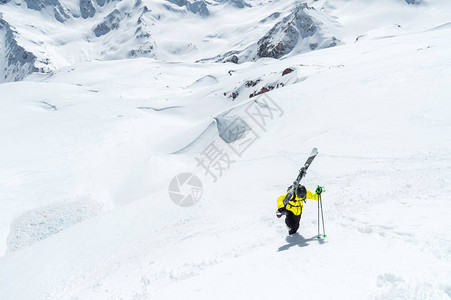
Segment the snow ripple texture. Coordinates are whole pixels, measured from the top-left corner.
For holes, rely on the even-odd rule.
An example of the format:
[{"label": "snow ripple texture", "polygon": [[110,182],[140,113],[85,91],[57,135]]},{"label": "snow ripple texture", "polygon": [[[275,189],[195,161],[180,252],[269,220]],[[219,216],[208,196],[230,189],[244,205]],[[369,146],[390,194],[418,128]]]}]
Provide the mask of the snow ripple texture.
[{"label": "snow ripple texture", "polygon": [[67,228],[99,214],[102,210],[102,206],[88,199],[80,199],[72,202],[65,202],[55,203],[48,206],[31,210],[24,213],[12,222],[10,234],[7,239],[7,252],[12,252],[31,245],[39,241],[47,238]]}]

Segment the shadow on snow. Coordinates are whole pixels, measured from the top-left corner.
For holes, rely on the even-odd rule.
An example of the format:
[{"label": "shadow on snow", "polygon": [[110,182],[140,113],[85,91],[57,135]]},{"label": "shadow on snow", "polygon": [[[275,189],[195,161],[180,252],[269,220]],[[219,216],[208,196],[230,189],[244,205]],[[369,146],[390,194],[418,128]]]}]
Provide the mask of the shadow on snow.
[{"label": "shadow on snow", "polygon": [[318,239],[317,236],[312,237],[307,239],[305,238],[301,235],[297,233],[295,233],[295,234],[287,236],[286,239],[287,244],[280,247],[279,246],[278,252],[287,250],[295,246],[301,247],[305,247],[309,245],[308,242],[313,241],[318,241],[322,245],[325,241],[322,239]]}]

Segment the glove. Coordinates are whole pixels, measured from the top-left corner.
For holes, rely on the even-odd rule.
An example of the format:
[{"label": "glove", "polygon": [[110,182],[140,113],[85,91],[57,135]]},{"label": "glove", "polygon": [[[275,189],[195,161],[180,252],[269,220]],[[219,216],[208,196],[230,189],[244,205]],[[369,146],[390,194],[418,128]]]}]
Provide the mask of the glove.
[{"label": "glove", "polygon": [[281,215],[286,215],[286,209],[284,208],[279,208],[276,212],[276,214],[277,218],[281,218],[283,216]]},{"label": "glove", "polygon": [[324,187],[322,187],[318,185],[316,189],[316,193],[317,195],[321,195],[323,191],[325,191]]}]

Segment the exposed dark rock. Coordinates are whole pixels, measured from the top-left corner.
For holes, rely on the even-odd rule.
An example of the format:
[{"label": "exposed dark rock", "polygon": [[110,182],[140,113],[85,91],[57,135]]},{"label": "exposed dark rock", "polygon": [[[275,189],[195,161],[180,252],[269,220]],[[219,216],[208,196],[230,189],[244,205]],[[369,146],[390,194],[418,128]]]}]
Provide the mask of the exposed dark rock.
[{"label": "exposed dark rock", "polygon": [[95,14],[96,10],[93,5],[91,1],[92,0],[80,0],[80,10],[82,18],[84,18],[84,19],[93,17]]},{"label": "exposed dark rock", "polygon": [[274,20],[280,17],[280,12],[276,12],[267,17],[261,20],[260,23],[264,23],[270,20]]},{"label": "exposed dark rock", "polygon": [[142,3],[142,0],[136,0],[135,5],[134,3],[134,8],[135,8],[139,7]]},{"label": "exposed dark rock", "polygon": [[282,72],[282,76],[286,75],[294,71],[295,70],[291,68],[287,68]]},{"label": "exposed dark rock", "polygon": [[143,30],[143,28],[142,27],[138,27],[136,31],[135,32],[135,38],[138,39],[146,39],[151,37],[151,33],[149,31]]},{"label": "exposed dark rock", "polygon": [[[91,18],[95,15],[97,11],[94,5],[94,1],[98,6],[102,7],[106,4],[115,1],[113,0],[80,0],[80,10],[82,18],[86,19],[87,18]],[[136,0],[139,1],[141,0]]]},{"label": "exposed dark rock", "polygon": [[[207,16],[210,14],[206,4],[205,1],[201,0],[202,1],[198,1],[194,2],[187,6],[189,10],[190,11],[201,16]],[[187,3],[189,3],[188,1]]]},{"label": "exposed dark rock", "polygon": [[422,0],[405,0],[408,4],[415,5],[417,5],[422,4]]},{"label": "exposed dark rock", "polygon": [[237,91],[235,91],[230,93],[224,92],[223,95],[225,96],[232,99],[233,100],[234,100],[239,96],[239,92]]},{"label": "exposed dark rock", "polygon": [[0,47],[0,54],[6,58],[5,63],[3,77],[3,81],[17,81],[21,80],[25,77],[33,72],[37,72],[40,71],[35,65],[37,58],[34,54],[26,50],[21,46],[17,43],[14,32],[9,24],[1,18],[1,13],[0,16],[0,31],[4,31],[5,36],[4,47]]},{"label": "exposed dark rock", "polygon": [[[63,7],[61,3],[57,0],[24,0],[27,5],[27,8],[35,10],[40,11],[47,8],[52,8],[56,19],[57,20],[62,23],[69,18],[70,18],[69,13],[69,11]],[[7,1],[3,3],[10,2],[8,1]]]},{"label": "exposed dark rock", "polygon": [[227,62],[231,62],[237,64],[239,62],[239,58],[235,55],[232,55],[227,61]]},{"label": "exposed dark rock", "polygon": [[131,57],[154,57],[154,50],[156,46],[155,42],[150,39],[152,35],[147,24],[148,20],[149,20],[146,16],[147,12],[148,13],[152,11],[145,5],[142,9],[141,15],[138,19],[137,24],[139,25],[135,32],[135,39],[139,40],[142,44],[137,47],[139,48],[130,50],[129,55]]},{"label": "exposed dark rock", "polygon": [[245,1],[243,0],[220,0],[216,2],[222,3],[226,3],[231,5],[237,8],[251,7],[251,5]]},{"label": "exposed dark rock", "polygon": [[260,81],[261,83],[261,79],[256,79],[258,80],[253,80],[247,81],[245,85],[248,87],[252,87],[256,86]]},{"label": "exposed dark rock", "polygon": [[98,37],[102,36],[119,27],[119,24],[121,20],[121,15],[119,10],[115,9],[108,15],[104,18],[103,22],[96,26],[94,30],[95,35]]},{"label": "exposed dark rock", "polygon": [[274,89],[275,87],[271,85],[270,85],[263,87],[259,92],[255,92],[249,95],[249,98],[251,98],[258,95],[268,92]]},{"label": "exposed dark rock", "polygon": [[59,109],[56,106],[46,101],[42,101],[42,104],[44,104],[44,108],[46,108],[48,110],[56,111]]},{"label": "exposed dark rock", "polygon": [[63,23],[69,18],[71,17],[66,12],[61,6],[59,7],[55,7],[54,10],[54,15],[57,21],[60,21],[58,22]]},{"label": "exposed dark rock", "polygon": [[[314,18],[310,11],[316,10],[304,3],[295,8],[291,13],[276,24],[256,43],[242,50],[234,50],[216,56],[211,58],[200,60],[200,62],[205,61],[227,62],[233,59],[236,60],[234,56],[238,57],[238,63],[242,63],[248,61],[254,61],[263,57],[268,57],[278,59],[282,58],[296,49],[298,53],[306,52],[335,46],[340,42],[337,38],[324,36],[321,29],[322,23]],[[260,22],[265,22],[271,18],[278,18],[279,12],[264,19]]]},{"label": "exposed dark rock", "polygon": [[116,0],[96,0],[96,3],[101,7],[102,7],[106,4],[114,1]]},{"label": "exposed dark rock", "polygon": [[309,46],[310,50],[314,50],[318,48],[318,43],[310,43]]},{"label": "exposed dark rock", "polygon": [[148,42],[147,42],[142,45],[140,45],[138,49],[134,49],[130,51],[130,57],[149,57],[149,54],[153,53],[154,47],[155,46],[154,43]]},{"label": "exposed dark rock", "polygon": [[210,14],[209,10],[208,10],[206,2],[203,0],[192,2],[190,2],[186,0],[167,0],[167,1],[177,5],[177,6],[182,7],[186,7],[187,10],[195,14],[197,14],[201,16],[209,16]]},{"label": "exposed dark rock", "polygon": [[295,11],[273,27],[263,38],[258,41],[258,57],[266,57],[279,58],[291,52],[297,44],[300,38],[305,38],[313,35],[317,31],[317,27],[311,16],[306,13],[305,10],[310,8],[305,4],[300,5],[302,6],[297,7]]},{"label": "exposed dark rock", "polygon": [[209,61],[224,62],[231,62],[232,57],[235,56],[241,52],[239,51],[234,50],[232,51],[226,52],[226,53],[221,55],[221,54],[216,56],[212,58],[202,59],[195,62],[205,62]]}]

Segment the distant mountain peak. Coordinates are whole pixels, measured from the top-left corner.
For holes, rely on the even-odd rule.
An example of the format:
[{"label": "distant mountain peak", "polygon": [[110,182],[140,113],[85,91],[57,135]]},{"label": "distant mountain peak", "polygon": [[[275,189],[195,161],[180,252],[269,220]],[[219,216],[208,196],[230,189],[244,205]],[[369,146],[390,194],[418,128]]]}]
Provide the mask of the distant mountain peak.
[{"label": "distant mountain peak", "polygon": [[167,0],[167,1],[176,5],[180,7],[185,7],[189,12],[200,15],[205,17],[210,15],[210,13],[207,7],[207,3],[203,0],[195,1],[191,2],[187,0]]},{"label": "distant mountain peak", "polygon": [[[268,32],[255,43],[243,50],[233,50],[213,58],[202,60],[200,61],[217,61],[239,63],[250,61],[254,61],[260,58],[267,57],[278,59],[290,54],[296,54],[335,46],[340,43],[339,39],[333,36],[329,36],[322,31],[323,23],[308,11],[315,11],[315,16],[320,13],[314,8],[309,6],[305,3],[302,3],[293,9],[284,17],[282,21],[277,22]],[[280,14],[277,11],[259,22],[264,23],[268,20],[278,18]]]}]

